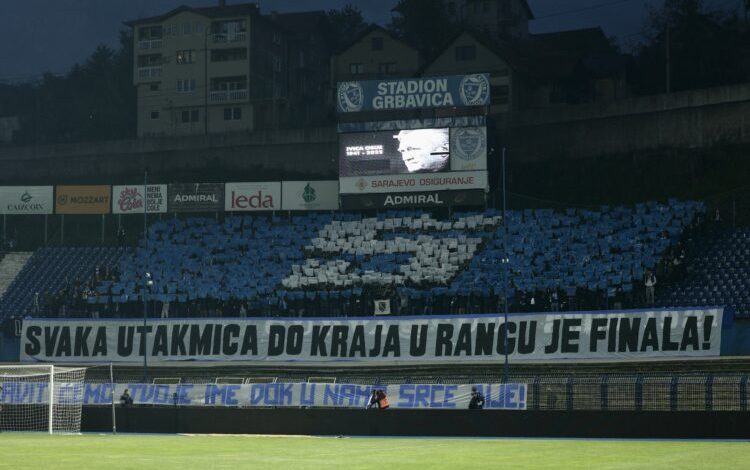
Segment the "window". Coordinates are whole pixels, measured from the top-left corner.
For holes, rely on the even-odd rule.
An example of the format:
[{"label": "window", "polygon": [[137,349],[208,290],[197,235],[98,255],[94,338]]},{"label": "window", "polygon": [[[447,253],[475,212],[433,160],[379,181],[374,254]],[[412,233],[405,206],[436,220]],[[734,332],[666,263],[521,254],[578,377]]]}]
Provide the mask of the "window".
[{"label": "window", "polygon": [[211,62],[220,62],[242,60],[247,60],[247,48],[233,48],[231,49],[217,49],[211,51]]},{"label": "window", "polygon": [[281,37],[279,32],[278,31],[274,31],[272,40],[274,44],[279,45],[281,44]]},{"label": "window", "polygon": [[179,93],[190,93],[195,91],[195,79],[178,79],[177,82],[176,91]]},{"label": "window", "polygon": [[181,113],[181,122],[184,123],[199,122],[199,110],[195,109],[191,110],[183,110]]},{"label": "window", "polygon": [[154,120],[159,119],[160,114],[159,111],[151,111],[150,114],[150,119]]},{"label": "window", "polygon": [[509,103],[510,90],[508,85],[499,85],[490,87],[491,101],[491,105],[504,105]]},{"label": "window", "polygon": [[214,42],[223,42],[244,41],[246,38],[246,34],[247,28],[245,20],[231,20],[227,21],[214,22],[211,26],[211,31],[214,36]]},{"label": "window", "polygon": [[455,49],[455,55],[456,61],[468,61],[476,59],[476,49],[475,45],[470,45],[468,46],[457,46]]},{"label": "window", "polygon": [[140,40],[147,40],[162,39],[163,33],[163,29],[159,26],[152,26],[148,27],[141,27],[138,31],[138,35]]},{"label": "window", "polygon": [[191,64],[195,62],[195,50],[177,50],[176,53],[176,64]]},{"label": "window", "polygon": [[350,73],[354,75],[361,74],[365,73],[364,72],[364,64],[360,63],[354,63],[350,64]]},{"label": "window", "polygon": [[182,24],[182,31],[184,35],[187,35],[192,34],[192,23],[187,22]]},{"label": "window", "polygon": [[147,55],[138,55],[137,59],[137,63],[138,67],[150,67],[162,65],[162,56],[159,54],[149,54]]},{"label": "window", "polygon": [[241,120],[242,118],[242,109],[238,107],[234,107],[236,108],[224,108],[224,119],[225,121],[236,120]]},{"label": "window", "polygon": [[281,72],[281,59],[278,57],[274,57],[273,60],[273,70],[276,72]]},{"label": "window", "polygon": [[396,73],[396,63],[390,62],[386,63],[380,63],[379,66],[379,74],[392,74]]},{"label": "window", "polygon": [[211,79],[211,91],[222,91],[247,90],[247,80],[246,76],[237,76],[235,77],[226,77]]},{"label": "window", "polygon": [[150,83],[149,86],[149,90],[152,91],[159,91],[160,87],[160,83],[156,82],[154,83]]},{"label": "window", "polygon": [[383,37],[373,37],[371,43],[371,47],[373,51],[379,51],[383,49]]}]

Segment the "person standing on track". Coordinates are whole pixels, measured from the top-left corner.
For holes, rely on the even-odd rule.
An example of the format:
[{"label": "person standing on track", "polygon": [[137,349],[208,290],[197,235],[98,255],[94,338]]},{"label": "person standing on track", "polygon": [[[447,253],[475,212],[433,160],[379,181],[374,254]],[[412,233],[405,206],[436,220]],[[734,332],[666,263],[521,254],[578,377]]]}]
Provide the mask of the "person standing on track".
[{"label": "person standing on track", "polygon": [[483,409],[485,402],[485,398],[483,394],[479,392],[476,386],[472,387],[471,397],[469,405],[469,409]]},{"label": "person standing on track", "polygon": [[366,409],[373,409],[377,404],[377,409],[384,410],[389,408],[389,404],[387,396],[382,389],[373,389],[369,400]]}]

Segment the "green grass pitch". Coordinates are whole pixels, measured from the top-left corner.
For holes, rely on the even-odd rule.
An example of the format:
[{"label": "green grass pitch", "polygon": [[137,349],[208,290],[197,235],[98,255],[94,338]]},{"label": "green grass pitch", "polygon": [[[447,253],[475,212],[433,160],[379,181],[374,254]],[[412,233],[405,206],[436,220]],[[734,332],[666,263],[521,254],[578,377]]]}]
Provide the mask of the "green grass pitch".
[{"label": "green grass pitch", "polygon": [[0,468],[67,469],[223,469],[269,468],[274,469],[327,468],[367,468],[396,469],[402,468],[543,469],[735,469],[748,468],[750,460],[750,442],[597,440],[473,439],[296,437],[185,435],[87,435],[53,436],[38,434],[0,433]]}]

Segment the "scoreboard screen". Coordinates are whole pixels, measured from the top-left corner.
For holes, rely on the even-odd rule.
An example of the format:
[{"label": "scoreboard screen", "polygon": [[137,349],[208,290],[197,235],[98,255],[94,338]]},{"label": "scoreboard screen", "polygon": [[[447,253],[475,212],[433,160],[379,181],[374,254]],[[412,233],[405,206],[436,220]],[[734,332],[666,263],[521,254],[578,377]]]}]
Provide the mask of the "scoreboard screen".
[{"label": "scoreboard screen", "polygon": [[449,170],[450,144],[450,132],[448,128],[432,128],[428,129],[401,130],[339,134],[339,145],[340,176],[363,176],[414,173],[440,172]]}]

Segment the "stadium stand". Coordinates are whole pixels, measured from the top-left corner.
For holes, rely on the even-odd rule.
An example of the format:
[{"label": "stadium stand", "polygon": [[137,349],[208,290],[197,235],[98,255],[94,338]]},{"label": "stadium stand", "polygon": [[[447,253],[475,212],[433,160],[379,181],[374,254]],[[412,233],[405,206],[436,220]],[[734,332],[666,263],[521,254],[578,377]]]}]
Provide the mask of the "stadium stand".
[{"label": "stadium stand", "polygon": [[[83,293],[88,291],[104,273],[100,271],[100,266],[115,266],[126,248],[100,247],[46,247],[36,251],[13,281],[0,302],[0,317],[20,314],[38,316],[56,314],[66,315],[66,310],[73,315],[73,311],[82,311]],[[79,293],[78,298],[72,298],[75,292]],[[70,294],[66,300],[65,294]]]},{"label": "stadium stand", "polygon": [[[503,248],[506,231],[501,212],[493,209],[441,217],[422,211],[390,211],[373,216],[351,213],[312,213],[301,216],[229,216],[222,221],[196,217],[155,221],[149,228],[149,245],[132,248],[45,248],[37,251],[0,302],[0,316],[14,313],[59,316],[61,305],[67,305],[65,316],[135,316],[143,314],[145,273],[150,273],[155,285],[147,294],[152,316],[206,316],[283,315],[304,316],[371,315],[373,300],[390,299],[393,313],[409,314],[489,312],[502,308],[504,278],[507,271],[510,306],[514,311],[625,307],[643,304],[639,294],[645,272],[657,269],[705,207],[699,202],[670,200],[666,204],[650,202],[628,207],[602,207],[597,210],[571,208],[564,211],[541,209],[508,212],[506,259]],[[62,293],[74,297],[85,295],[84,303],[53,300]],[[35,291],[44,297],[37,312],[32,312]]]},{"label": "stadium stand", "polygon": [[729,229],[710,223],[701,231],[697,232],[685,244],[684,266],[673,269],[672,276],[666,279],[671,282],[657,295],[657,304],[661,306],[724,306],[733,310],[736,317],[743,318],[750,318],[750,228]]}]

